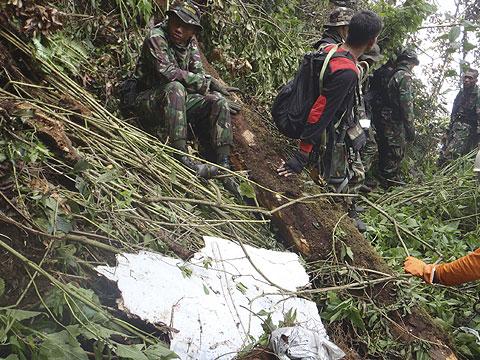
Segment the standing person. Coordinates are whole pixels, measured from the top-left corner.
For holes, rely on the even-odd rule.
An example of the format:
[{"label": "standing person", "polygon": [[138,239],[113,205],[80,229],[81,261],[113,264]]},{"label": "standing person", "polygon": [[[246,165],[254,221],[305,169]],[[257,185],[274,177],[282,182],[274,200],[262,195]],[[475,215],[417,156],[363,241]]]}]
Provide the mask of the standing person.
[{"label": "standing person", "polygon": [[461,258],[449,263],[436,264],[428,264],[414,257],[410,256],[405,259],[404,266],[405,271],[422,279],[429,284],[438,283],[449,286],[458,285],[480,279],[480,247],[473,252]]},{"label": "standing person", "polygon": [[[300,147],[296,155],[286,162],[282,160],[282,164],[277,170],[278,175],[286,177],[301,173],[304,168],[308,163],[310,154],[314,147],[318,148],[322,143],[326,130],[326,151],[324,155],[327,165],[325,178],[329,181],[334,177],[340,180],[337,191],[344,187],[352,177],[361,178],[363,174],[352,171],[352,165],[358,158],[358,149],[351,150],[354,146],[346,135],[347,129],[354,126],[353,110],[355,103],[355,94],[358,83],[357,59],[362,53],[370,50],[376,44],[376,39],[382,28],[382,19],[372,11],[364,10],[354,15],[351,20],[346,42],[337,48],[336,55],[329,62],[323,78],[323,86],[319,95],[310,111],[305,125],[300,136]],[[365,226],[358,217],[353,203],[351,217],[355,219],[358,227],[362,226],[361,231],[366,231]],[[326,54],[335,47],[331,45],[323,50]]]},{"label": "standing person", "polygon": [[358,60],[361,65],[367,64],[368,66],[364,66],[364,70],[369,72],[367,77],[361,88],[361,103],[362,105],[359,109],[359,118],[362,119],[369,120],[369,127],[365,129],[367,137],[367,142],[360,152],[362,161],[365,169],[365,174],[366,178],[364,184],[367,191],[373,186],[375,186],[375,182],[368,178],[368,173],[372,165],[374,158],[378,151],[377,143],[375,139],[376,135],[376,130],[372,120],[372,98],[373,96],[370,90],[370,85],[373,75],[371,70],[375,62],[383,60],[383,55],[380,54],[380,48],[377,43],[375,46],[368,52],[361,55]]},{"label": "standing person", "polygon": [[455,98],[451,115],[451,120],[446,134],[443,136],[441,141],[444,146],[439,159],[439,167],[445,165],[449,160],[453,160],[461,156],[466,154],[478,146],[480,138],[478,134],[480,130],[479,124],[480,122],[480,102],[479,89],[477,85],[478,71],[474,69],[468,69],[463,77],[463,89],[461,89]]},{"label": "standing person", "polygon": [[386,93],[385,102],[382,107],[379,119],[374,120],[377,132],[379,161],[379,171],[387,186],[404,185],[405,183],[402,178],[401,173],[401,166],[406,150],[406,142],[413,142],[415,136],[414,117],[414,108],[412,90],[412,68],[420,63],[414,51],[406,50],[399,55],[395,62],[396,66],[388,82]]},{"label": "standing person", "polygon": [[346,38],[348,34],[349,25],[354,12],[352,9],[345,7],[340,7],[333,10],[329,18],[329,22],[324,25],[325,29],[320,40],[316,42],[313,46],[316,50],[320,50],[324,48],[329,45],[335,44],[344,43]]},{"label": "standing person", "polygon": [[145,39],[135,73],[137,80],[137,94],[134,110],[145,128],[159,138],[164,138],[167,131],[169,143],[180,152],[174,156],[183,164],[196,172],[199,177],[209,178],[216,175],[218,169],[214,166],[197,162],[188,155],[186,148],[188,122],[200,122],[209,128],[211,143],[216,153],[218,165],[230,169],[230,153],[233,137],[230,113],[233,109],[240,110],[237,103],[227,101],[223,96],[230,96],[229,92],[239,90],[221,84],[217,79],[205,74],[196,40],[194,35],[202,30],[199,7],[190,2],[184,2],[167,12],[168,18],[150,29]]},{"label": "standing person", "polygon": [[[356,60],[362,53],[370,50],[376,44],[376,39],[382,28],[382,20],[375,12],[364,10],[359,12],[352,17],[346,42],[336,50],[344,56],[332,58],[328,64],[323,80],[323,87],[320,95],[311,109],[305,126],[300,136],[301,141],[299,150],[296,155],[286,162],[282,162],[281,167],[277,169],[278,174],[286,177],[300,173],[308,163],[308,157],[314,145],[321,144],[323,131],[327,129],[332,123],[342,119],[344,114],[351,116],[355,98],[355,89],[358,82]],[[329,52],[332,47],[327,47],[324,51]]]}]

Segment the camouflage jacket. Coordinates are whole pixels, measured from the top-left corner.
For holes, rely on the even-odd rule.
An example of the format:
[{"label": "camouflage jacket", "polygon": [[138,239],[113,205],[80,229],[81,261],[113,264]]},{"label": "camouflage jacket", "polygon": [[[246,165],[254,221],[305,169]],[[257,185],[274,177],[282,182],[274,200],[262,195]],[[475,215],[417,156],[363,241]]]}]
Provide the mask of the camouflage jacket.
[{"label": "camouflage jacket", "polygon": [[313,46],[317,51],[318,49],[327,47],[329,45],[343,43],[345,40],[342,36],[341,34],[336,27],[328,27],[324,32],[321,39],[314,44]]},{"label": "camouflage jacket", "polygon": [[141,54],[136,67],[135,76],[139,81],[138,90],[141,91],[173,81],[178,81],[184,85],[188,92],[193,93],[206,94],[210,84],[210,78],[205,73],[196,41],[193,37],[185,44],[179,46],[169,41],[168,34],[168,19],[162,23],[153,26],[148,32],[143,44]]},{"label": "camouflage jacket", "polygon": [[448,130],[449,134],[452,128],[452,127],[455,122],[461,122],[466,123],[472,126],[474,131],[479,131],[478,126],[480,118],[480,98],[479,89],[476,84],[471,91],[465,91],[465,89],[461,89],[457,95],[454,101],[451,117],[451,121]]},{"label": "camouflage jacket", "polygon": [[395,68],[394,73],[389,81],[387,90],[389,103],[387,106],[391,108],[394,116],[394,120],[403,123],[405,130],[405,132],[411,136],[415,134],[414,125],[414,110],[411,72],[406,65],[400,64]]}]

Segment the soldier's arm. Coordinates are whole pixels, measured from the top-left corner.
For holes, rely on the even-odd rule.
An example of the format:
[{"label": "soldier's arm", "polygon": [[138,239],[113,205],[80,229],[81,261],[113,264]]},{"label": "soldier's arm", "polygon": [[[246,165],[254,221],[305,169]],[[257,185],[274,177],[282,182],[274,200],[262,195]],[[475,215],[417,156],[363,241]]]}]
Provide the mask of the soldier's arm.
[{"label": "soldier's arm", "polygon": [[415,135],[414,118],[414,113],[412,83],[411,75],[405,71],[399,71],[395,74],[398,85],[399,93],[399,98],[400,112],[401,118],[404,124],[405,130],[407,136],[407,140],[412,141]]},{"label": "soldier's arm", "polygon": [[329,79],[325,81],[325,85],[320,96],[319,96],[311,110],[304,129],[300,137],[301,141],[300,149],[305,151],[310,152],[313,145],[320,143],[321,137],[323,132],[329,125],[332,121],[337,120],[335,116],[344,100],[350,93],[350,91],[354,91],[357,80],[357,73],[351,69],[340,69],[329,75]]},{"label": "soldier's arm", "polygon": [[447,131],[447,135],[449,135],[451,131],[454,121],[455,123],[455,118],[458,111],[458,104],[460,100],[461,94],[461,90],[457,95],[454,100],[453,105],[451,116],[451,118]]},{"label": "soldier's arm", "polygon": [[[476,104],[476,133],[479,134],[480,134],[480,88],[476,87],[477,91]],[[480,148],[480,137],[478,136],[477,135],[478,141],[479,150]]]},{"label": "soldier's arm", "polygon": [[[204,73],[199,54],[198,57],[199,65],[195,67],[196,72],[192,72],[190,67],[186,70],[182,69],[169,60],[167,49],[168,49],[168,44],[166,38],[161,34],[152,34],[148,41],[150,53],[154,60],[156,69],[160,76],[164,77],[170,81],[179,81],[190,91],[202,94],[206,94],[211,80]],[[195,44],[196,51],[198,54],[198,49]]]},{"label": "soldier's arm", "polygon": [[480,248],[465,256],[450,263],[446,263],[435,266],[434,281],[449,286],[453,286],[480,279]]}]

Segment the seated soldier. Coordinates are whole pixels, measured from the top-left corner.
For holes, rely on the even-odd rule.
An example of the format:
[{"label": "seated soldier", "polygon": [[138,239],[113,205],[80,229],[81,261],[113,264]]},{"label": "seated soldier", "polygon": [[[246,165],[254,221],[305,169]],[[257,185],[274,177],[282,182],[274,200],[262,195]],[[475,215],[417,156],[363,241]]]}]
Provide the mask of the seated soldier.
[{"label": "seated soldier", "polygon": [[180,151],[175,156],[180,162],[196,172],[199,177],[209,178],[215,176],[218,170],[216,166],[195,162],[187,153],[186,146],[188,122],[201,122],[208,126],[211,144],[215,150],[217,163],[224,168],[230,169],[230,153],[233,137],[230,113],[240,111],[240,103],[226,100],[224,96],[230,96],[229,92],[239,89],[225,86],[216,79],[205,74],[194,34],[203,29],[200,23],[200,9],[190,2],[183,2],[172,10],[167,11],[168,19],[150,28],[145,39],[135,73],[138,80],[136,101],[134,109],[145,129],[160,138],[165,136],[163,129],[167,128],[170,145]]}]

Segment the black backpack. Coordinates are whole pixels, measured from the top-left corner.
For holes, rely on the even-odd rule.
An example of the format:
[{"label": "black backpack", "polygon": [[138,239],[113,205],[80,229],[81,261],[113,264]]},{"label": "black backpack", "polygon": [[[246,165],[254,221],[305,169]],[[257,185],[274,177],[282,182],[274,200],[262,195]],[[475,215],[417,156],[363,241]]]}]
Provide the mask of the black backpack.
[{"label": "black backpack", "polygon": [[302,132],[307,121],[308,116],[314,104],[321,92],[324,74],[327,66],[331,58],[338,57],[346,57],[344,52],[337,53],[336,51],[339,45],[335,45],[329,52],[308,52],[306,53],[294,79],[287,83],[281,90],[276,97],[273,104],[271,112],[274,121],[281,133],[289,138],[298,139]]}]

